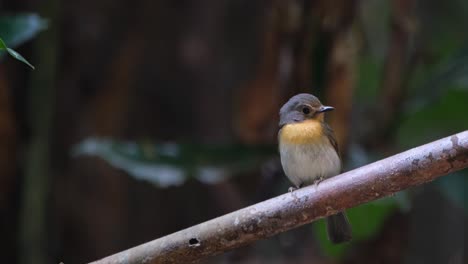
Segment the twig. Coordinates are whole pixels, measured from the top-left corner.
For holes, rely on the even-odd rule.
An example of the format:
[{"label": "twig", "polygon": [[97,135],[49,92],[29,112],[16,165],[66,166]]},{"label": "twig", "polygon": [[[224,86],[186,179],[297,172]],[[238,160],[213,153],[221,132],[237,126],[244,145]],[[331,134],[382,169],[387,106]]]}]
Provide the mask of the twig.
[{"label": "twig", "polygon": [[265,201],[214,219],[116,254],[92,263],[94,264],[175,263],[188,263],[196,261],[208,256],[212,256],[300,226],[349,208],[390,195],[413,186],[425,183],[452,172],[468,167],[468,130],[454,135],[429,143],[345,173],[322,182],[317,186],[310,186]]}]

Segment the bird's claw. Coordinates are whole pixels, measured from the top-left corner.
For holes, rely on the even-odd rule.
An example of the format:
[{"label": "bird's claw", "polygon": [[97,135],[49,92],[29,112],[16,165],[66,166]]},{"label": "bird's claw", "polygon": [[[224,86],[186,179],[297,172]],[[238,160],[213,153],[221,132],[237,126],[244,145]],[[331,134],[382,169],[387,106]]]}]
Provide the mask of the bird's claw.
[{"label": "bird's claw", "polygon": [[313,185],[314,187],[318,187],[319,183],[323,181],[324,180],[324,176],[323,178],[322,176],[314,180]]}]

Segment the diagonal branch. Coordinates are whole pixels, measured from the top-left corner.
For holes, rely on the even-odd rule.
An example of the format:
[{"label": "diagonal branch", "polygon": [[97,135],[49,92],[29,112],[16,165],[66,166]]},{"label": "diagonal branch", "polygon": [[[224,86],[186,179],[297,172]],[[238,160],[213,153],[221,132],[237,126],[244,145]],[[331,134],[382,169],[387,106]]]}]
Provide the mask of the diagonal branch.
[{"label": "diagonal branch", "polygon": [[310,186],[262,202],[200,224],[113,255],[92,263],[97,264],[106,264],[123,263],[127,264],[146,263],[188,263],[196,261],[208,256],[212,256],[300,226],[349,208],[390,195],[402,190],[431,181],[439,177],[464,168],[468,167],[468,130],[401,153],[342,174],[324,181],[317,186]]}]

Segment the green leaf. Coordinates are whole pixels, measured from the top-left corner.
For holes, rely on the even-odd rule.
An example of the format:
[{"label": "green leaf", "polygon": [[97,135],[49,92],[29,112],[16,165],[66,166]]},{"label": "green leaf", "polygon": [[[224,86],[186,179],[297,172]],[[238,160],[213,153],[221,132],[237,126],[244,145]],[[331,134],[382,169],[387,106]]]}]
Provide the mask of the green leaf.
[{"label": "green leaf", "polygon": [[12,49],[7,47],[4,41],[0,38],[0,50],[5,50],[14,58],[24,63],[33,69],[35,69],[35,67],[31,64],[22,56],[17,52]]},{"label": "green leaf", "polygon": [[47,21],[36,14],[28,13],[22,13],[24,14],[6,15],[0,16],[0,34],[6,44],[10,47],[14,48],[23,43],[31,39],[35,36],[41,31],[47,28]]}]

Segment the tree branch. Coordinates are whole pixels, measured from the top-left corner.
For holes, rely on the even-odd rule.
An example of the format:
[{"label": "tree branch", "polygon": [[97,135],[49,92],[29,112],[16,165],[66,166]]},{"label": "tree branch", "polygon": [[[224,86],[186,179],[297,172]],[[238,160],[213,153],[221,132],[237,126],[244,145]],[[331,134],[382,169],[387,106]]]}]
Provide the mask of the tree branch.
[{"label": "tree branch", "polygon": [[317,186],[309,186],[262,202],[152,241],[116,254],[95,262],[93,264],[136,263],[188,263],[221,253],[288,230],[352,207],[393,194],[404,189],[431,181],[446,174],[468,167],[468,130],[449,137],[432,142],[342,174],[322,182]]}]

